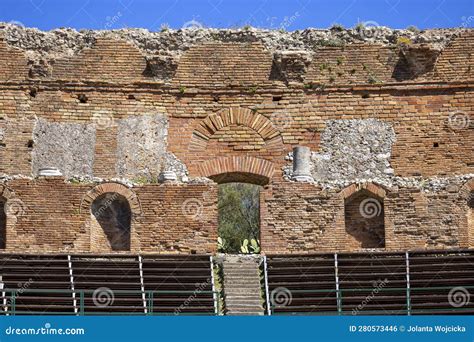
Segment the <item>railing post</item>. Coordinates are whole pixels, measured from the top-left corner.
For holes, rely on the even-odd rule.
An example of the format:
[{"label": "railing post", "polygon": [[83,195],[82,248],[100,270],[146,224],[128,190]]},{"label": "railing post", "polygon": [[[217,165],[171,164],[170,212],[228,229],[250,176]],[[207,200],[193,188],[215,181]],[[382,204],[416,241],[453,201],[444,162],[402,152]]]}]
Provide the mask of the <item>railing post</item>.
[{"label": "railing post", "polygon": [[265,256],[263,257],[264,269],[264,273],[265,289],[266,301],[267,307],[267,311],[268,315],[272,315],[272,305],[270,301],[269,287],[268,278],[267,261],[267,257]]},{"label": "railing post", "polygon": [[336,252],[334,255],[335,279],[336,293],[336,299],[338,315],[341,315],[342,313],[342,301],[340,289],[339,285],[338,266],[338,256]]},{"label": "railing post", "polygon": [[70,278],[70,282],[72,293],[72,298],[74,310],[74,312],[76,315],[78,311],[77,308],[77,302],[75,290],[74,279],[73,271],[72,266],[72,260],[71,255],[69,255],[67,256],[68,262],[69,274]]},{"label": "railing post", "polygon": [[16,312],[16,291],[12,291],[11,296],[12,315],[15,316]]},{"label": "railing post", "polygon": [[146,315],[151,315],[152,311],[152,296],[153,292],[151,291],[147,291],[149,292],[146,292],[147,311]]},{"label": "railing post", "polygon": [[144,313],[147,314],[146,296],[145,291],[144,280],[143,271],[143,267],[142,258],[140,254],[138,257],[139,266],[140,282],[141,289],[142,301],[142,302],[144,309]]},{"label": "railing post", "polygon": [[214,269],[213,257],[211,254],[210,259],[210,263],[211,281],[211,286],[214,304],[214,311],[215,315],[218,315],[218,300],[215,289]]},{"label": "railing post", "polygon": [[409,254],[408,250],[405,254],[406,264],[406,297],[407,311],[407,315],[411,315],[411,300],[410,296],[411,292],[410,281],[410,269],[409,258]]},{"label": "railing post", "polygon": [[149,310],[150,314],[153,314],[154,310],[154,293],[152,290],[150,293],[150,305]]},{"label": "railing post", "polygon": [[80,292],[80,314],[81,316],[84,315],[84,292],[82,289]]}]

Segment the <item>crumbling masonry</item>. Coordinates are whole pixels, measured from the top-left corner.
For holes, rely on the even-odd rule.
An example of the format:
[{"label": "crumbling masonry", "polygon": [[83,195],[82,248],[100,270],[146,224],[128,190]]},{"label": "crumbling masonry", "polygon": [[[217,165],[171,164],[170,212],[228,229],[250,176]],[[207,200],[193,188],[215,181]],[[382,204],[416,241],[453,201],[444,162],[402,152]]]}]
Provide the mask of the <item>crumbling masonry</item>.
[{"label": "crumbling masonry", "polygon": [[145,30],[93,31],[58,30],[46,32],[4,24],[0,30],[0,200],[6,210],[0,216],[0,249],[10,252],[216,253],[217,244],[217,184],[238,181],[261,184],[261,253],[304,253],[371,250],[394,250],[474,248],[474,88],[474,31],[469,29],[433,30],[416,33],[375,27],[365,36],[363,30],[307,30],[288,33],[275,31],[194,29],[151,33]]}]

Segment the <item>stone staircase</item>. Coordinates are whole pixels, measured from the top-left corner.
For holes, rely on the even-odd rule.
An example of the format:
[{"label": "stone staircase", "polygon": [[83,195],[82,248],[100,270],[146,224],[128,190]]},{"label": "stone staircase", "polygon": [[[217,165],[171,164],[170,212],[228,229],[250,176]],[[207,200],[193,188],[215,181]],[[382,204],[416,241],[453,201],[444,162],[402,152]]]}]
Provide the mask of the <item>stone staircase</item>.
[{"label": "stone staircase", "polygon": [[223,266],[225,313],[227,315],[264,315],[264,309],[262,305],[260,276],[259,271],[259,266],[260,258],[252,256],[226,256],[223,262]]}]

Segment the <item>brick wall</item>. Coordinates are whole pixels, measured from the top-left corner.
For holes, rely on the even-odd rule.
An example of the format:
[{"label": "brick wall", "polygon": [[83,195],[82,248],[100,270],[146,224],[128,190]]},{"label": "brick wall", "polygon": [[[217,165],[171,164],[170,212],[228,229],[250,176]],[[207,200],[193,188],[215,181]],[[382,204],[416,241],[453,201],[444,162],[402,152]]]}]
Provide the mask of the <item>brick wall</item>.
[{"label": "brick wall", "polygon": [[[305,253],[343,251],[364,251],[363,242],[373,242],[373,234],[353,234],[354,229],[362,231],[361,223],[367,228],[377,229],[381,236],[381,226],[384,226],[385,250],[465,248],[474,246],[468,244],[467,227],[468,212],[466,198],[458,192],[443,191],[423,193],[418,189],[411,188],[386,190],[386,197],[381,198],[372,193],[369,198],[381,199],[382,211],[373,218],[360,217],[360,196],[367,199],[367,193],[363,191],[354,193],[357,200],[349,202],[346,213],[344,209],[345,201],[339,190],[323,190],[311,184],[298,184],[274,183],[271,188],[264,191],[261,234],[262,248],[268,253]],[[371,245],[368,250],[384,250]],[[472,234],[472,222],[470,224],[470,234]],[[370,233],[369,229],[364,233]]]},{"label": "brick wall", "polygon": [[[66,183],[61,177],[41,178],[33,180],[18,179],[7,182],[7,189],[12,208],[7,210],[7,221],[6,252],[26,251],[31,252],[92,252],[96,253],[119,252],[128,248],[113,248],[110,240],[97,218],[91,205],[97,197],[105,193],[116,194],[117,198],[126,198],[131,204],[130,252],[200,253],[212,253],[216,251],[217,217],[216,205],[217,199],[217,189],[216,185],[149,184],[130,189],[118,183],[106,183],[101,185]],[[114,242],[124,242],[120,239]]]},{"label": "brick wall", "polygon": [[[207,177],[217,183],[241,181],[265,185],[261,195],[261,240],[263,253],[299,253],[358,250],[374,245],[365,232],[375,228],[378,237],[384,235],[386,250],[474,247],[473,213],[468,204],[474,170],[473,110],[474,104],[470,49],[473,43],[471,32],[455,40],[423,74],[425,78],[414,81],[409,57],[430,64],[432,56],[424,56],[420,49],[408,52],[399,47],[367,45],[322,48],[315,51],[302,82],[288,83],[272,79],[272,54],[260,43],[210,43],[193,46],[181,56],[176,73],[170,83],[153,80],[144,71],[147,67],[143,53],[129,42],[100,39],[71,58],[57,60],[50,75],[41,79],[28,79],[28,69],[24,53],[0,41],[0,69],[5,71],[0,82],[0,170],[6,201],[16,205],[17,213],[7,213],[6,250],[40,252],[64,251],[85,252],[110,252],[114,250],[103,228],[91,212],[93,200],[107,189],[125,196],[131,207],[130,250],[134,252],[187,253],[212,253],[216,251],[217,228],[217,184],[194,177]],[[309,146],[314,153],[320,151],[321,138],[329,120],[352,120],[378,118],[393,127],[395,138],[389,159],[395,177],[404,177],[404,182],[385,187],[371,185],[359,194],[361,180],[352,178],[347,184],[295,183],[284,179],[283,168],[292,165],[287,156],[296,145]],[[166,152],[173,153],[186,167],[192,182],[158,184],[155,179],[132,179],[134,186],[117,185],[102,187],[121,175],[117,168],[122,137],[118,125],[119,120],[158,113],[166,115]],[[32,178],[32,155],[35,145],[33,134],[39,118],[51,122],[93,124],[95,130],[92,169],[83,172],[99,179]],[[383,214],[371,222],[360,217],[360,204],[370,193],[383,203]],[[134,157],[137,168],[156,169],[160,153],[148,158],[149,149],[143,147]],[[436,177],[452,178],[447,186],[436,186]],[[462,68],[462,77],[452,80],[453,70]],[[137,144],[145,144],[148,136],[137,135]],[[68,149],[68,145],[59,143],[57,149]],[[423,182],[435,184],[423,189]]]}]

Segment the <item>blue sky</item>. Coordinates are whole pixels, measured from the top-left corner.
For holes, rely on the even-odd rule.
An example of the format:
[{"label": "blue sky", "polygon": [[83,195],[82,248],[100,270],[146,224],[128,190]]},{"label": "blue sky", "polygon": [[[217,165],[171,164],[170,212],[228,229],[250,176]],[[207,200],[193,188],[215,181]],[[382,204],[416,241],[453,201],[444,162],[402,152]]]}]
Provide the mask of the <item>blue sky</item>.
[{"label": "blue sky", "polygon": [[0,21],[15,22],[30,27],[37,27],[44,30],[62,27],[97,29],[115,29],[127,27],[141,27],[159,31],[162,24],[174,28],[191,26],[216,27],[220,28],[239,27],[250,25],[263,28],[285,29],[289,31],[310,27],[325,28],[337,23],[349,28],[360,22],[367,22],[397,28],[405,28],[411,24],[421,28],[450,27],[474,27],[474,0],[332,0],[328,1],[314,0],[201,0],[52,0],[0,0]]}]

